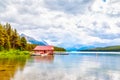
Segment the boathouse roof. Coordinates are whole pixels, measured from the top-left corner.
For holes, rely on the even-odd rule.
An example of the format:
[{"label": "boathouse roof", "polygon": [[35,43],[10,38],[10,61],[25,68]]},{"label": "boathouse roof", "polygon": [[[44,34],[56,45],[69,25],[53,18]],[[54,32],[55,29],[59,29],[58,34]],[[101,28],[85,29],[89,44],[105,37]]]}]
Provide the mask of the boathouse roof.
[{"label": "boathouse roof", "polygon": [[32,50],[54,50],[54,47],[52,46],[37,46]]}]

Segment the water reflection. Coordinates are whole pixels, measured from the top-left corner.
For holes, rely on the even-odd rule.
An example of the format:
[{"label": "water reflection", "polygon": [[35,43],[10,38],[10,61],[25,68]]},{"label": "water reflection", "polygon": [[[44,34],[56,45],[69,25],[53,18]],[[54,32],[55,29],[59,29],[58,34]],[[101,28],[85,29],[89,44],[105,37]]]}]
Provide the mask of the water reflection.
[{"label": "water reflection", "polygon": [[34,56],[30,57],[33,58],[35,62],[45,62],[52,63],[54,59],[54,55],[49,55],[47,56]]},{"label": "water reflection", "polygon": [[[15,59],[16,62],[14,62],[10,62],[15,64],[11,64],[15,66],[16,65],[16,67],[14,67],[13,73],[8,77],[10,78],[11,76],[11,80],[120,80],[120,66],[119,62],[120,60],[120,56],[108,55],[97,55],[97,58],[96,55],[80,55],[82,54],[75,55],[71,54],[69,55],[61,55],[47,56],[41,57],[43,56],[32,56],[30,59],[23,61],[22,66],[21,63],[20,65],[21,61],[17,62]],[[0,63],[1,65],[2,63],[3,67],[5,66],[4,63],[7,63],[7,61]],[[6,80],[8,79],[4,77],[4,79],[1,78],[0,80]],[[2,75],[6,76],[6,74],[4,74]],[[2,71],[4,72],[4,68]],[[9,69],[8,72],[9,74]]]},{"label": "water reflection", "polygon": [[4,58],[0,59],[0,80],[9,80],[13,77],[14,77],[15,74],[18,69],[21,70],[23,70],[26,63],[26,59],[24,58],[9,58],[5,59],[7,58]]}]

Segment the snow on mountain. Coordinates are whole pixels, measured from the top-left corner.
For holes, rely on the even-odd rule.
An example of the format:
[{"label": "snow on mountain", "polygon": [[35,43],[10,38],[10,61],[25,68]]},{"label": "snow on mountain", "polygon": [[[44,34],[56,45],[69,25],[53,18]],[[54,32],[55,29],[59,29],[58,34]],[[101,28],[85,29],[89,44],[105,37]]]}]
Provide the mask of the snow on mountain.
[{"label": "snow on mountain", "polygon": [[40,41],[39,39],[39,41],[34,39],[34,38],[31,37],[24,34],[19,35],[22,37],[25,37],[27,39],[28,43],[40,45],[48,45],[48,43],[43,40]]}]

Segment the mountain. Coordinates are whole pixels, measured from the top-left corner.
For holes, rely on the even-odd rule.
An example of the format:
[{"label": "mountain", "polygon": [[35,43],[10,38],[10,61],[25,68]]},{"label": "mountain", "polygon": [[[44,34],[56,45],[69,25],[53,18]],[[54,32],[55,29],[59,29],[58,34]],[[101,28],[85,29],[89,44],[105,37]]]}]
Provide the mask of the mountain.
[{"label": "mountain", "polygon": [[[19,35],[22,37],[25,37],[27,39],[28,43],[39,45],[45,46],[46,45],[50,45],[48,43],[43,40],[39,41],[31,37],[24,34]],[[64,48],[60,47],[54,46],[55,51],[66,51]]]},{"label": "mountain", "polygon": [[67,51],[76,51],[85,50],[93,48],[95,48],[95,46],[91,46],[83,45],[76,45],[66,48]]},{"label": "mountain", "polygon": [[27,39],[28,43],[39,45],[48,45],[48,43],[43,40],[39,41],[31,37],[24,34],[19,35],[22,37],[25,37]]},{"label": "mountain", "polygon": [[83,51],[120,51],[120,45],[116,45],[118,46],[113,46],[101,47],[94,48],[90,49],[82,50]]}]

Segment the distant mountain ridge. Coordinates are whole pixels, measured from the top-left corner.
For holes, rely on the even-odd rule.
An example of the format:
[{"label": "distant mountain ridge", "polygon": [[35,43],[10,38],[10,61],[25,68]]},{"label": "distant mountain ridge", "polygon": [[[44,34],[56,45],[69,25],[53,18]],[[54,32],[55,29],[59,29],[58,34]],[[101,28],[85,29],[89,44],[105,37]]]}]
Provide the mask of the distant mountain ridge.
[{"label": "distant mountain ridge", "polygon": [[116,45],[118,46],[113,46],[101,47],[94,48],[90,49],[82,50],[83,51],[120,51],[120,45]]},{"label": "distant mountain ridge", "polygon": [[48,45],[48,43],[43,40],[40,41],[33,38],[24,34],[19,35],[22,37],[25,37],[27,39],[28,43],[39,45]]},{"label": "distant mountain ridge", "polygon": [[[120,45],[114,46],[101,47],[89,46],[78,45],[70,48],[68,48],[66,50],[68,51],[120,51]],[[19,35],[22,37],[25,37],[27,39],[28,43],[39,45],[46,46],[44,45],[49,45],[46,41],[42,40],[37,40],[31,37],[24,34]],[[65,50],[64,48],[58,47],[53,46],[55,47],[55,50],[60,51],[65,51]]]},{"label": "distant mountain ridge", "polygon": [[91,46],[81,45],[75,45],[73,46],[65,49],[68,51],[76,51],[85,50],[93,48],[95,48],[95,46]]}]

